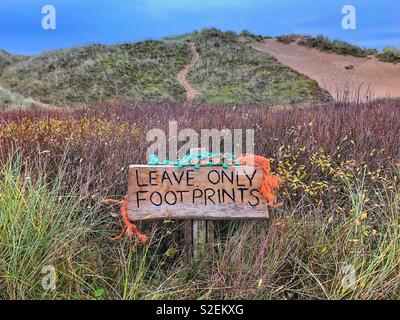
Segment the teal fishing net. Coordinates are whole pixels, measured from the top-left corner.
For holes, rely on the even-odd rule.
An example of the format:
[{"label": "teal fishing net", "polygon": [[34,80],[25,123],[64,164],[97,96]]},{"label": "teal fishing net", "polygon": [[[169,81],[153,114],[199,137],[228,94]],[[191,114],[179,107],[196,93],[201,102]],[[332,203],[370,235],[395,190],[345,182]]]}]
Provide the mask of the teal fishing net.
[{"label": "teal fishing net", "polygon": [[[180,168],[185,167],[193,167],[198,169],[202,166],[198,162],[206,163],[206,166],[221,166],[225,168],[225,169],[229,167],[229,165],[238,166],[241,164],[236,162],[233,154],[227,153],[223,154],[211,153],[201,153],[199,154],[194,154],[186,155],[180,159],[176,161],[172,161],[168,160],[160,161],[157,155],[153,154],[151,155],[147,164],[150,165],[170,165],[180,167]],[[220,161],[215,162],[214,159],[220,159]]]}]

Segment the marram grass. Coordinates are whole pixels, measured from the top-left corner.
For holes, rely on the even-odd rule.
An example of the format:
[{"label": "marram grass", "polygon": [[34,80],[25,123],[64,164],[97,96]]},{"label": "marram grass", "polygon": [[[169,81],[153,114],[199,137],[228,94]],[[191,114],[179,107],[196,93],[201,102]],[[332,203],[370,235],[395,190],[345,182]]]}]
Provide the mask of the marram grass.
[{"label": "marram grass", "polygon": [[[400,196],[395,189],[376,188],[370,192],[376,196],[371,200],[366,195],[363,180],[343,180],[342,199],[329,205],[347,207],[350,211],[336,215],[329,209],[322,215],[323,207],[305,199],[293,206],[286,206],[278,211],[271,220],[263,222],[241,222],[219,223],[217,249],[195,268],[190,265],[173,234],[179,232],[179,227],[169,223],[155,224],[149,232],[151,239],[149,247],[140,247],[134,242],[126,241],[111,243],[108,239],[112,226],[98,207],[87,208],[85,200],[80,198],[77,186],[67,192],[63,191],[62,178],[48,183],[46,175],[32,176],[18,157],[14,157],[9,163],[1,168],[0,195],[0,283],[1,299],[206,299],[210,298],[233,299],[247,298],[256,299],[399,299],[400,267],[400,230],[398,222]],[[54,266],[57,274],[55,291],[42,288],[42,268],[47,265]]]},{"label": "marram grass", "polygon": [[[157,105],[130,105],[125,102],[95,106],[84,110],[16,110],[0,114],[0,299],[313,299],[400,299],[400,232],[399,223],[400,207],[399,100],[379,100],[363,105],[347,103],[288,110],[250,107]],[[183,248],[181,222],[165,221],[142,223],[140,227],[150,238],[150,244],[143,248],[134,240],[109,241],[121,231],[120,219],[113,212],[119,208],[108,208],[98,205],[103,196],[118,198],[126,194],[126,166],[143,161],[146,148],[145,135],[149,128],[167,128],[169,119],[181,119],[180,127],[198,130],[205,127],[222,128],[255,128],[256,154],[268,155],[273,159],[271,170],[285,180],[278,196],[284,207],[271,211],[271,219],[264,221],[218,222],[215,249],[195,268],[189,264]],[[56,273],[56,289],[48,291],[42,288],[42,269],[52,265]]]}]

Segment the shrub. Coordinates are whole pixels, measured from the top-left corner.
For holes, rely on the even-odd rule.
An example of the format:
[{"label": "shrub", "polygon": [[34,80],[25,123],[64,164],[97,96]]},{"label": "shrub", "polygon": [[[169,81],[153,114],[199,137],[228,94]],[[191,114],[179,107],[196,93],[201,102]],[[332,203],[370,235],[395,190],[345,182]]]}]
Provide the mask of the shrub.
[{"label": "shrub", "polygon": [[265,37],[262,35],[258,35],[254,34],[249,31],[245,29],[240,33],[240,37],[242,37],[246,42],[250,43],[253,41],[261,42],[267,37]]},{"label": "shrub", "polygon": [[300,35],[293,34],[291,35],[285,35],[277,36],[276,39],[279,42],[286,44],[288,44],[296,42],[300,36]]},{"label": "shrub", "polygon": [[394,48],[385,48],[382,52],[376,55],[378,60],[385,62],[396,63],[400,62],[400,50],[398,50]]},{"label": "shrub", "polygon": [[322,35],[319,35],[315,37],[308,35],[291,34],[289,35],[276,36],[276,41],[286,44],[297,42],[299,45],[311,48],[315,48],[320,50],[329,52],[341,55],[349,55],[357,57],[365,57],[376,54],[378,50],[374,49],[362,48],[352,44],[343,41],[337,40],[333,41]]},{"label": "shrub", "polygon": [[319,50],[333,53],[341,55],[349,55],[362,58],[369,56],[367,55],[375,54],[377,50],[362,48],[357,46],[343,41],[337,40],[333,41],[322,35],[319,35],[315,37],[309,36],[301,36],[301,38],[298,42],[298,44],[306,47],[319,49]]}]

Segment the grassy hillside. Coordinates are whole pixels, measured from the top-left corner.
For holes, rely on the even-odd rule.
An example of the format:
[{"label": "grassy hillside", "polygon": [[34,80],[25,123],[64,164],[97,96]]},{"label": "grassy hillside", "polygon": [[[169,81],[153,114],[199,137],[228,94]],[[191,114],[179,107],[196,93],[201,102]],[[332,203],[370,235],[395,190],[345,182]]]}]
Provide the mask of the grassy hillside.
[{"label": "grassy hillside", "polygon": [[176,79],[176,75],[190,60],[191,56],[188,41],[193,41],[200,53],[200,61],[191,71],[189,80],[198,91],[200,102],[238,104],[261,104],[294,103],[325,100],[329,98],[328,94],[319,88],[316,82],[282,65],[274,58],[256,51],[249,46],[245,39],[259,38],[247,32],[240,35],[230,32],[222,32],[215,29],[210,29],[197,33],[193,33],[167,38],[162,41],[148,41],[110,46],[94,45],[54,51],[31,57],[16,57],[0,51],[0,86],[5,88],[0,95],[0,104],[12,106],[26,106],[33,100],[52,105],[63,106],[70,106],[80,103],[89,103],[125,97],[129,100],[139,102],[182,102],[185,98],[185,92]]},{"label": "grassy hillside", "polygon": [[2,74],[2,73],[6,67],[24,60],[28,58],[28,57],[18,55],[14,55],[7,52],[3,50],[0,50],[0,74]]},{"label": "grassy hillside", "polygon": [[176,80],[176,75],[179,71],[188,61],[190,57],[190,51],[186,44],[172,44],[156,41],[145,41],[136,43],[110,46],[95,45],[49,52],[12,64],[6,65],[0,77],[0,83],[17,93],[34,98],[42,102],[57,105],[66,105],[112,99],[118,97],[123,96],[136,101],[166,101],[171,102],[184,100],[184,91]]},{"label": "grassy hillside", "polygon": [[[240,34],[232,32],[223,32],[216,29],[206,29],[201,31],[165,38],[161,41],[147,41],[109,46],[103,45],[92,45],[48,52],[32,57],[12,55],[0,49],[0,106],[25,107],[35,102],[61,106],[72,106],[76,104],[111,100],[121,97],[137,102],[183,102],[185,98],[185,91],[176,79],[177,74],[192,59],[188,42],[194,42],[200,56],[199,62],[190,71],[188,79],[198,92],[198,103],[247,105],[264,104],[269,105],[326,101],[331,99],[330,95],[313,80],[280,63],[277,59],[267,54],[256,51],[249,45],[255,41],[262,41],[267,37],[244,31]],[[277,36],[278,41],[288,44],[294,42],[303,46],[342,55],[350,55],[363,58],[374,54],[381,61],[396,63],[400,61],[400,55],[398,50],[390,48],[378,53],[375,49],[362,48],[339,40],[331,40],[323,36],[293,35]]]},{"label": "grassy hillside", "polygon": [[248,104],[280,104],[327,100],[331,97],[318,86],[317,82],[283,65],[275,58],[259,52],[242,42],[239,36],[231,32],[222,32],[215,29],[209,29],[192,35],[192,40],[200,54],[199,63],[190,71],[190,80],[198,91],[200,101],[209,103]]},{"label": "grassy hillside", "polygon": [[2,110],[10,108],[26,108],[34,106],[38,106],[42,104],[38,103],[32,99],[31,98],[27,98],[15,93],[8,89],[6,89],[1,86],[0,87],[0,110]]},{"label": "grassy hillside", "polygon": [[[3,106],[25,108],[35,103],[31,99],[27,99],[3,87],[0,82],[0,108],[3,108]],[[11,54],[3,50],[0,50],[0,77],[6,68],[23,60],[28,58],[26,57]]]}]

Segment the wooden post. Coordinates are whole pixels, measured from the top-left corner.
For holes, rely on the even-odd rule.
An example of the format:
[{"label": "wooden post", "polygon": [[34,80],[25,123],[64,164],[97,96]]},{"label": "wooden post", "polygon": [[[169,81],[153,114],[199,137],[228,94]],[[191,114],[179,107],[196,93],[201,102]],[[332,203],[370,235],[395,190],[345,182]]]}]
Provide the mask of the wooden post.
[{"label": "wooden post", "polygon": [[199,263],[201,260],[208,252],[213,250],[214,246],[214,222],[210,220],[189,220],[185,222],[184,231],[185,244],[189,252],[192,259],[193,263]]},{"label": "wooden post", "polygon": [[199,263],[204,256],[206,252],[207,242],[207,224],[206,220],[193,220],[192,226],[193,230],[193,259],[194,263]]}]

